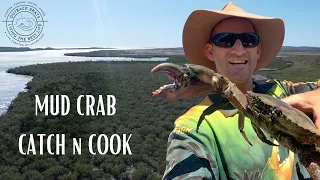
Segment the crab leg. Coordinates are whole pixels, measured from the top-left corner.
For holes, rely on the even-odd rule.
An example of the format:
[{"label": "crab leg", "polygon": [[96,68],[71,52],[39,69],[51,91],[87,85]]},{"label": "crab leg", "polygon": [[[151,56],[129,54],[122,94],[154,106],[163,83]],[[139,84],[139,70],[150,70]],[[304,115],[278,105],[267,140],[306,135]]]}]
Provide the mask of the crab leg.
[{"label": "crab leg", "polygon": [[267,139],[262,130],[254,124],[252,122],[252,126],[257,135],[261,141],[272,146],[280,146],[278,145],[277,145]]},{"label": "crab leg", "polygon": [[246,141],[252,146],[253,146],[247,137],[244,131],[243,132],[244,126],[244,122],[245,116],[241,113],[239,113],[238,122],[238,128],[241,134]]}]

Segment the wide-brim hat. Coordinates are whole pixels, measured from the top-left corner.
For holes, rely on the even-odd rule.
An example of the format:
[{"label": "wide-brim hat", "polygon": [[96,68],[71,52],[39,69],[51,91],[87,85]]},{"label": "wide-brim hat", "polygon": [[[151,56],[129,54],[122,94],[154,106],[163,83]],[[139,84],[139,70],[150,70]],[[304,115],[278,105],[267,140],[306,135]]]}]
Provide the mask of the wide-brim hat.
[{"label": "wide-brim hat", "polygon": [[240,17],[248,19],[252,22],[257,34],[260,36],[261,52],[260,58],[258,59],[255,71],[269,64],[279,53],[283,43],[285,31],[284,22],[278,18],[262,16],[254,14],[248,13],[241,9],[231,2],[229,2],[220,10],[196,10],[192,12],[186,21],[183,31],[183,36],[182,38],[184,51],[187,59],[190,63],[203,65],[211,69],[216,70],[215,63],[208,59],[205,53],[205,45],[209,42],[212,30],[216,24],[224,19],[231,17]]}]

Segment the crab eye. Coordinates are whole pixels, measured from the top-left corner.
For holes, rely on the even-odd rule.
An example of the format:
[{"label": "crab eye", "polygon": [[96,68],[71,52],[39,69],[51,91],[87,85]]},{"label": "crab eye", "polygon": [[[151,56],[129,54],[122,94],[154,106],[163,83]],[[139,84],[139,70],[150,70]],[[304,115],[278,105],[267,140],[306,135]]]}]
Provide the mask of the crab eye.
[{"label": "crab eye", "polygon": [[278,116],[281,116],[282,114],[282,110],[280,109],[276,109],[275,112]]}]

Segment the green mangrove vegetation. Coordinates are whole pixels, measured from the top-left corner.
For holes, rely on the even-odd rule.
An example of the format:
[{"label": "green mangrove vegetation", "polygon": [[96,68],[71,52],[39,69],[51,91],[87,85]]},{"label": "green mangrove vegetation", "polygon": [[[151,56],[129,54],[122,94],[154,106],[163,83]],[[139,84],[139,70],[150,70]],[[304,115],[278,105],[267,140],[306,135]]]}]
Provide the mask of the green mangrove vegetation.
[{"label": "green mangrove vegetation", "polygon": [[[0,179],[126,179],[160,179],[164,171],[167,140],[169,134],[173,127],[174,120],[194,104],[201,100],[197,98],[185,100],[172,101],[152,99],[151,92],[163,85],[170,82],[165,74],[151,75],[150,70],[160,62],[79,62],[75,63],[64,63],[33,65],[11,69],[7,72],[34,76],[32,81],[27,84],[28,92],[21,92],[8,108],[8,112],[0,118]],[[66,155],[49,155],[45,150],[43,155],[21,155],[18,148],[18,142],[20,134],[66,134]],[[91,134],[105,134],[109,137],[113,134],[132,134],[129,143],[133,155],[114,155],[110,153],[103,155],[91,155],[88,150],[88,139]],[[99,96],[115,95],[116,99],[116,114],[112,116],[80,116],[76,109],[76,100],[79,95],[93,95],[97,101]],[[35,116],[35,94],[42,98],[46,95],[67,95],[70,99],[70,113],[66,116],[45,116],[43,112]],[[72,138],[82,138],[82,155],[72,155]],[[39,149],[39,140],[35,136],[36,148]],[[26,152],[28,145],[27,137],[24,147]],[[80,106],[85,110],[84,103]]]}]

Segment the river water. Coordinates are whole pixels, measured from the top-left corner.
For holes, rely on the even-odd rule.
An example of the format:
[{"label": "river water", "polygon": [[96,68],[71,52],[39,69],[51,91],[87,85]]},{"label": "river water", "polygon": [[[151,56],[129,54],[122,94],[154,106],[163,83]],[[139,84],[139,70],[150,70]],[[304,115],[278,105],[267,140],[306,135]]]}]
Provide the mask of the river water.
[{"label": "river water", "polygon": [[82,52],[93,51],[91,50],[84,50],[48,50],[38,51],[16,52],[0,52],[0,115],[6,112],[7,108],[10,104],[13,99],[17,96],[19,92],[25,91],[26,84],[33,78],[29,76],[18,75],[7,73],[6,74],[6,70],[10,68],[33,64],[43,63],[66,62],[73,61],[71,62],[80,61],[88,61],[90,60],[95,61],[97,60],[110,61],[164,61],[168,58],[148,58],[150,59],[142,58],[136,58],[114,57],[80,57],[64,56],[63,53],[78,52]]}]

